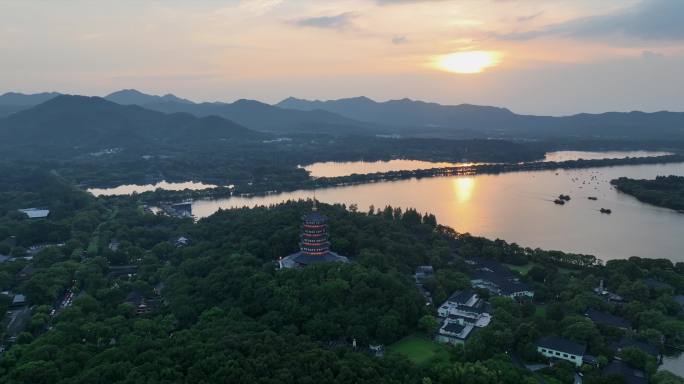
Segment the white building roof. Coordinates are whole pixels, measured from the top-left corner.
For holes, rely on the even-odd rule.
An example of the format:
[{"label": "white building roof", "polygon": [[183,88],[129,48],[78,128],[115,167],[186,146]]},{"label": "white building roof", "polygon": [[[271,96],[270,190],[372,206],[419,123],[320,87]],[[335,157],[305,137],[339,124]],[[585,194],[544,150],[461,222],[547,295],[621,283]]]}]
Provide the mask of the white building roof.
[{"label": "white building roof", "polygon": [[50,212],[50,211],[46,209],[32,208],[27,208],[25,209],[19,209],[19,211],[25,213],[28,217],[32,219],[35,218],[44,218],[48,216]]}]

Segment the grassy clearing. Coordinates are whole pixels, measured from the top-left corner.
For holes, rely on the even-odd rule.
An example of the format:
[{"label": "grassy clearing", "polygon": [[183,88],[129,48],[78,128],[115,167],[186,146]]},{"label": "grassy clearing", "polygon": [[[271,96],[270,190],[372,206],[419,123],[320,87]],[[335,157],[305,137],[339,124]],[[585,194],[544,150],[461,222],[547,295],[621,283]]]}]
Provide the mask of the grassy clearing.
[{"label": "grassy clearing", "polygon": [[512,270],[518,272],[522,275],[526,275],[529,271],[532,268],[537,264],[535,263],[529,263],[524,265],[520,265],[504,264],[505,265]]},{"label": "grassy clearing", "polygon": [[447,351],[445,346],[419,335],[411,335],[391,345],[387,349],[388,353],[397,353],[403,355],[413,362],[413,363],[420,364],[430,360],[440,355],[446,355]]}]

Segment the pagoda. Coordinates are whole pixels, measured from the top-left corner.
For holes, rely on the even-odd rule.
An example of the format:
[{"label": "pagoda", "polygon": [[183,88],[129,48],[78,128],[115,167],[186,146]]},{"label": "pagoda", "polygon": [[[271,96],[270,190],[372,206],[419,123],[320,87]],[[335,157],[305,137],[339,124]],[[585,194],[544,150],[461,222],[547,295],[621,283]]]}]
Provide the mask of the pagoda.
[{"label": "pagoda", "polygon": [[349,261],[347,257],[339,255],[330,250],[330,243],[328,233],[328,218],[317,210],[316,200],[314,200],[312,211],[303,217],[303,222],[299,245],[300,251],[282,258],[278,262],[280,268],[301,268],[312,264],[328,262],[341,262],[346,263]]}]

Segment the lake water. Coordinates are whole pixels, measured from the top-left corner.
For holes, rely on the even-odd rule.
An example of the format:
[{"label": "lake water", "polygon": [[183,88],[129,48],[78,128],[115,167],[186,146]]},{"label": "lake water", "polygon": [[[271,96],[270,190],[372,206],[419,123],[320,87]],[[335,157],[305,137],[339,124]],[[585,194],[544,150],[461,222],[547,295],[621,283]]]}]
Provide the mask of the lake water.
[{"label": "lake water", "polygon": [[127,195],[144,192],[153,191],[159,188],[161,189],[179,191],[187,189],[194,190],[198,190],[212,188],[216,188],[216,185],[206,184],[198,182],[189,182],[173,183],[162,181],[155,184],[139,185],[131,184],[118,186],[111,188],[92,188],[87,191],[96,196]]},{"label": "lake water", "polygon": [[[659,175],[684,175],[684,163],[622,166],[567,170],[507,173],[496,175],[458,176],[415,179],[316,190],[316,199],[328,203],[357,204],[360,210],[366,211],[371,204],[379,209],[389,205],[434,213],[440,223],[452,227],[458,231],[491,238],[499,238],[525,246],[592,254],[604,260],[637,256],[684,261],[684,214],[641,203],[632,197],[618,192],[609,184],[610,180],[621,176],[651,179]],[[285,200],[312,198],[313,192],[303,190],[252,198],[237,197],[215,200],[198,200],[193,203],[193,214],[199,218],[208,216],[220,208],[276,204]],[[552,201],[561,193],[570,195],[572,200],[564,206],[555,205]],[[600,214],[599,208],[610,208],[612,215]],[[597,197],[597,201],[588,200],[588,196]]]},{"label": "lake water", "polygon": [[[458,163],[448,162],[434,162],[414,160],[394,159],[396,160],[368,162],[363,161],[345,162],[321,162],[303,166],[314,177],[334,177],[345,176],[355,174],[366,174],[382,172],[439,168],[450,167],[463,167],[475,165],[484,163],[476,163],[462,162]],[[640,157],[649,157],[667,155],[672,153],[667,152],[651,151],[557,151],[546,153],[545,157],[542,161],[553,161],[557,162],[582,159],[588,160],[593,159]]]}]

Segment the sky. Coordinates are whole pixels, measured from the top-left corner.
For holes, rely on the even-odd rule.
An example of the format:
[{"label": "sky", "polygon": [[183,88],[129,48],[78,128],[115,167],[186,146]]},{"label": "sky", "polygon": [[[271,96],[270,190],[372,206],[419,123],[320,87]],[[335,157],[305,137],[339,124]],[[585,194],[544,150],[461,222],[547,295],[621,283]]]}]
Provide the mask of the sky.
[{"label": "sky", "polygon": [[684,111],[684,0],[237,0],[116,0],[0,0],[0,93],[15,91],[30,93],[48,91],[101,96],[120,89],[131,88],[154,94],[171,93],[198,101],[230,101],[246,98],[275,103],[289,96],[310,99],[333,99],[363,95],[379,101],[406,97],[446,104],[466,103],[507,107],[517,113],[552,115],[612,111]]}]

